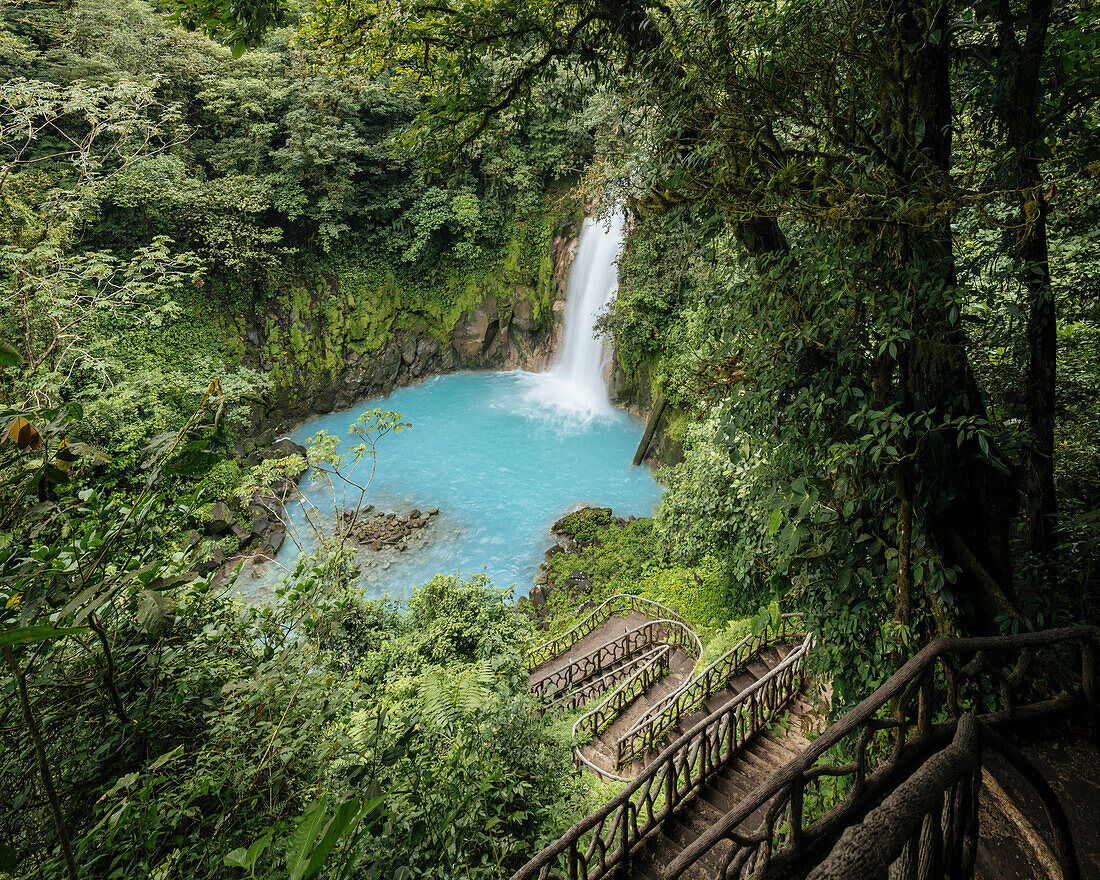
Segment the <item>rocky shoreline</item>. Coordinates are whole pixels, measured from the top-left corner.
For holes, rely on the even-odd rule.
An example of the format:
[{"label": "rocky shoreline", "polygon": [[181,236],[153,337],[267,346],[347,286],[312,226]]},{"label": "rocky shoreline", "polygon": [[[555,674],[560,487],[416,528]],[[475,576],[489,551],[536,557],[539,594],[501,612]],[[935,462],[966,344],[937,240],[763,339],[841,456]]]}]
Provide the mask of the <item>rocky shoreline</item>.
[{"label": "rocky shoreline", "polygon": [[[296,481],[288,476],[276,482],[268,491],[254,492],[247,506],[235,513],[224,500],[212,504],[204,513],[201,528],[192,529],[184,538],[183,548],[192,560],[191,570],[202,577],[214,573],[213,583],[219,584],[225,581],[240,561],[264,562],[275,558],[287,538],[287,530],[283,520],[285,506],[296,494]],[[253,450],[241,463],[246,466],[296,455],[305,459],[307,449],[287,438],[282,438],[260,449]]]},{"label": "rocky shoreline", "polygon": [[635,516],[624,518],[615,516],[610,508],[583,507],[565,515],[551,527],[550,533],[556,542],[545,551],[545,561],[541,564],[533,586],[526,596],[520,596],[515,603],[515,611],[529,615],[540,628],[544,628],[549,611],[548,602],[553,594],[563,594],[569,603],[577,607],[579,614],[595,608],[595,603],[588,598],[594,588],[589,575],[581,569],[574,569],[562,583],[556,585],[551,582],[549,561],[561,554],[573,555],[597,542],[594,528],[613,526],[621,528],[636,520]]}]

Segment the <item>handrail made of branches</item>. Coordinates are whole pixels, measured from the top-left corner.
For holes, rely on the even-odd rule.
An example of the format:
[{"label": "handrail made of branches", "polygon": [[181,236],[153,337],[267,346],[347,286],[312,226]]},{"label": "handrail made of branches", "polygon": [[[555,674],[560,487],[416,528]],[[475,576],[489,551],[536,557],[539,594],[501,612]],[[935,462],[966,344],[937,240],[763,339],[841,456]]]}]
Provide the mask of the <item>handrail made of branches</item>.
[{"label": "handrail made of branches", "polygon": [[642,666],[649,662],[650,652],[639,655],[633,655],[621,664],[597,678],[586,680],[574,689],[558,695],[540,711],[547,712],[565,713],[583,706],[596,697],[612,689],[621,681],[634,673]]},{"label": "handrail made of branches", "polygon": [[568,830],[560,839],[540,852],[514,874],[511,880],[598,880],[629,860],[630,856],[686,800],[694,796],[713,774],[730,762],[752,738],[776,721],[792,698],[803,689],[805,662],[814,640],[811,633],[783,661],[724,706],[704,718],[669,746],[615,798]]},{"label": "handrail made of branches", "polygon": [[675,729],[683,720],[704,705],[705,701],[728,686],[730,680],[745,671],[748,664],[766,648],[805,635],[802,614],[783,614],[777,627],[767,626],[759,633],[751,633],[679,689],[653,706],[628,730],[615,743],[616,770],[624,766],[655,748],[670,730]]},{"label": "handrail made of branches", "polygon": [[928,759],[860,822],[847,828],[828,856],[812,870],[807,880],[889,880],[892,866],[899,865],[898,874],[916,880],[941,880],[945,877],[972,877],[977,847],[977,803],[981,781],[981,759],[979,725],[973,714],[967,713],[960,718],[952,744]]},{"label": "handrail made of branches", "polygon": [[1081,880],[1081,870],[1066,812],[1047,779],[1019,750],[971,713],[964,713],[958,720],[952,743],[920,764],[912,774],[902,779],[888,796],[857,823],[846,828],[826,858],[814,867],[806,880],[888,880],[899,877],[921,880],[972,877],[980,838],[979,805],[985,750],[997,752],[1020,774],[1046,812],[1053,833],[1049,840],[1063,880]]},{"label": "handrail made of branches", "polygon": [[[635,700],[656,683],[658,679],[669,672],[672,649],[669,645],[663,645],[644,655],[645,662],[640,664],[634,673],[620,684],[615,690],[577,719],[572,728],[573,741],[588,740],[597,736]],[[574,750],[575,759],[599,776],[619,781],[629,781],[629,779],[610,773],[592,762],[585,756],[578,745]]]},{"label": "handrail made of branches", "polygon": [[605,623],[613,614],[634,611],[650,614],[656,618],[676,620],[690,629],[690,625],[682,616],[658,602],[630,594],[617,594],[608,598],[571,629],[566,632],[547,641],[528,652],[526,657],[528,670],[533,672],[539,666],[552,658],[561,654]]},{"label": "handrail made of branches", "polygon": [[[769,878],[801,876],[816,856],[827,851],[865,805],[883,796],[897,779],[914,770],[927,756],[928,748],[955,730],[960,717],[968,711],[986,723],[1044,717],[1085,705],[1097,707],[1097,652],[1100,641],[1099,627],[1077,626],[1007,636],[937,639],[918,652],[881,686],[759,786],[674,858],[665,871],[665,880],[676,880],[723,841],[729,846],[720,859],[722,878],[742,877]],[[764,819],[754,832],[739,828],[752,814],[766,808]],[[1034,677],[1037,658],[1044,662],[1045,682]],[[807,802],[824,804],[815,811],[806,811]]]},{"label": "handrail made of branches", "polygon": [[552,700],[570,688],[575,683],[614,670],[615,666],[622,664],[633,655],[656,644],[675,643],[691,656],[698,658],[702,652],[701,644],[693,629],[677,618],[647,622],[573,660],[564,666],[546,673],[529,684],[528,690],[537,697],[544,697]]}]

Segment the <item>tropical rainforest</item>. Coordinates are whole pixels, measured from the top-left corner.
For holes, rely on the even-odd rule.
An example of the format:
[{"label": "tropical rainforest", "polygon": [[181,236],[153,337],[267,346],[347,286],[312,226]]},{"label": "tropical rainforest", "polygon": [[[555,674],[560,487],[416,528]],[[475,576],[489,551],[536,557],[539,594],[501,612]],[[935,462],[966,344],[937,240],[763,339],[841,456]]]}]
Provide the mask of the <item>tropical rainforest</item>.
[{"label": "tropical rainforest", "polygon": [[[551,320],[554,240],[572,236],[583,213],[624,205],[630,217],[617,297],[599,327],[614,347],[616,395],[639,410],[665,399],[663,499],[654,516],[621,527],[589,521],[581,552],[597,599],[628,588],[674,606],[700,630],[713,657],[765,606],[806,611],[820,640],[812,662],[832,683],[834,714],[858,702],[928,640],[1097,621],[1100,537],[1100,10],[1087,0],[681,0],[339,0],[4,0],[0,23],[0,877],[506,877],[609,794],[572,766],[568,727],[534,710],[523,654],[547,636],[512,608],[510,585],[439,575],[403,603],[363,598],[346,542],[327,535],[285,580],[272,604],[244,604],[215,584],[213,569],[240,549],[240,534],[195,538],[221,510],[250,528],[252,493],[301,473],[302,460],[263,458],[279,427],[411,380],[392,356],[408,338],[443,340],[482,301],[529,300],[535,327]],[[359,430],[366,456],[401,424],[384,413]],[[559,592],[542,626],[560,633],[579,613]],[[312,460],[339,480],[347,461],[329,448]],[[547,568],[564,583],[578,562],[557,556]],[[501,366],[439,360],[438,369]],[[352,360],[369,378],[348,380]]]}]

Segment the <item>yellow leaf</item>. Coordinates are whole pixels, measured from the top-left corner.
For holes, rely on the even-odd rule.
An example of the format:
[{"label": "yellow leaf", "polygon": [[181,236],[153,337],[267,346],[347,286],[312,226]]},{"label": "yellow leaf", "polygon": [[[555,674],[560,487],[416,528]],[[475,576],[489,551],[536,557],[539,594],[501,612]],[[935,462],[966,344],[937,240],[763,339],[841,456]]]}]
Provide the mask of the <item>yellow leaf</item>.
[{"label": "yellow leaf", "polygon": [[60,441],[55,459],[54,465],[62,472],[67,472],[71,467],[76,458],[72,453],[65,451],[68,444],[67,438]]},{"label": "yellow leaf", "polygon": [[21,602],[21,593],[15,594],[9,598],[5,606],[6,610],[18,607]]},{"label": "yellow leaf", "polygon": [[36,449],[41,443],[41,435],[25,417],[18,417],[9,426],[8,433],[12,440],[20,449],[27,450]]}]

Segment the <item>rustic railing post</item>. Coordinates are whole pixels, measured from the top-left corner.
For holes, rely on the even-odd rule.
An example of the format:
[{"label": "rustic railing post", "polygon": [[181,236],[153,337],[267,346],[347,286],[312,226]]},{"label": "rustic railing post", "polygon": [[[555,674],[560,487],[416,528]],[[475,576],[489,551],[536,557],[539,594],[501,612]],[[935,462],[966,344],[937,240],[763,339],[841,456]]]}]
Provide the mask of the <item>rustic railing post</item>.
[{"label": "rustic railing post", "polygon": [[791,783],[790,814],[790,831],[791,835],[790,848],[793,855],[797,857],[802,848],[802,836],[803,802],[805,781],[803,774],[799,773]]},{"label": "rustic railing post", "polygon": [[676,787],[676,773],[677,775],[675,756],[670,756],[668,763],[668,769],[665,780],[665,799],[664,814],[663,818],[671,815],[673,809]]},{"label": "rustic railing post", "polygon": [[620,833],[621,861],[624,866],[628,867],[630,860],[630,824],[632,804],[628,799],[623,805],[623,810],[621,822]]},{"label": "rustic railing post", "polygon": [[931,733],[934,693],[934,665],[930,664],[927,669],[923,672],[919,691],[918,708],[918,737],[923,740]]},{"label": "rustic railing post", "polygon": [[1097,643],[1095,638],[1087,638],[1082,645],[1082,687],[1084,696],[1088,706],[1088,712],[1094,738],[1100,736],[1100,700],[1098,700],[1098,686]]}]

